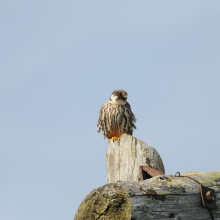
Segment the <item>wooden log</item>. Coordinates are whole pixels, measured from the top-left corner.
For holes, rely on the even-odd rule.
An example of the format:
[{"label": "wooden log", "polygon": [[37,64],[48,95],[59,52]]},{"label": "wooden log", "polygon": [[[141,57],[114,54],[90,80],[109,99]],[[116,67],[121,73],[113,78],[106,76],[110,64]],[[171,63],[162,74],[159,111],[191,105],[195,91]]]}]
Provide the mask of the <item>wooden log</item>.
[{"label": "wooden log", "polygon": [[[74,220],[138,220],[159,219],[164,220],[168,219],[185,220],[192,220],[199,219],[206,220],[211,219],[209,211],[203,207],[200,192],[200,184],[188,178],[164,176],[160,175],[147,180],[138,182],[121,182],[108,184],[94,190],[88,194],[79,207],[75,216]],[[211,212],[216,220],[220,220],[220,171],[210,172],[205,173],[201,172],[191,172],[183,174],[194,178],[202,184],[215,190],[218,209]]]},{"label": "wooden log", "polygon": [[111,183],[119,181],[138,181],[140,177],[139,166],[144,166],[151,167],[155,168],[159,170],[163,173],[165,173],[164,165],[160,156],[156,150],[152,147],[132,136],[127,134],[123,134],[120,139],[120,142],[116,141],[111,141],[108,147],[108,152],[106,155],[107,175],[107,179],[108,183]]}]

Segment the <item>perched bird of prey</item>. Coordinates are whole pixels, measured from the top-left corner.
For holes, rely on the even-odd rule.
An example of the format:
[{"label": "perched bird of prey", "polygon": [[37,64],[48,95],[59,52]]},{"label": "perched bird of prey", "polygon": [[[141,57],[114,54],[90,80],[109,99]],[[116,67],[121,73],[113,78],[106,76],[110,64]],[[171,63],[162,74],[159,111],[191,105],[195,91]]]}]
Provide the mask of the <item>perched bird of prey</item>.
[{"label": "perched bird of prey", "polygon": [[135,115],[134,115],[128,102],[127,101],[127,92],[123,90],[114,90],[109,100],[104,104],[103,105],[100,110],[100,113],[97,125],[98,127],[98,132],[102,131],[104,138],[106,138],[106,136],[109,140],[120,140],[120,136],[125,133],[132,135],[134,127],[136,129],[135,123],[136,121]]}]

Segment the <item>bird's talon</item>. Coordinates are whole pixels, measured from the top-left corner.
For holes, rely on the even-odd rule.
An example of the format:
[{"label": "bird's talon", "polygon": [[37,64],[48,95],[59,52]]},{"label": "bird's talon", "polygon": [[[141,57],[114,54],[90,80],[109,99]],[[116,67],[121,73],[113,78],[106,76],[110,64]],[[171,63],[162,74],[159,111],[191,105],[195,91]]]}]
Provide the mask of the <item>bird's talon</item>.
[{"label": "bird's talon", "polygon": [[113,141],[116,140],[119,142],[120,141],[120,137],[113,137],[107,141],[110,142],[112,139]]}]

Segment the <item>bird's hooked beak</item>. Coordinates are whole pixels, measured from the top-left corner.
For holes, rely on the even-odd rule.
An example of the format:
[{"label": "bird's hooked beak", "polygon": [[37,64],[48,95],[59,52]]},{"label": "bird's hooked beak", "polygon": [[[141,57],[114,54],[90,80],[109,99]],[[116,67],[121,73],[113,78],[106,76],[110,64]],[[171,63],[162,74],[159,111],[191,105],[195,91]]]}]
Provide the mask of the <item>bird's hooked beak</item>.
[{"label": "bird's hooked beak", "polygon": [[119,93],[119,99],[121,99],[125,101],[126,101],[127,97],[127,94],[125,93]]},{"label": "bird's hooked beak", "polygon": [[124,93],[122,93],[122,96],[125,98],[127,98],[127,95]]},{"label": "bird's hooked beak", "polygon": [[119,98],[120,96],[124,98],[127,98],[127,94],[125,93],[118,93]]}]

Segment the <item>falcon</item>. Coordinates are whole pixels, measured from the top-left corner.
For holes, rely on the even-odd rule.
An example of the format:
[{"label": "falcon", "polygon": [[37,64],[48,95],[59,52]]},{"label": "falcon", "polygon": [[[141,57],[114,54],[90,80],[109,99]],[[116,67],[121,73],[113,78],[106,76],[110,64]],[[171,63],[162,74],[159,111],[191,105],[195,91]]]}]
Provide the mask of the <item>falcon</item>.
[{"label": "falcon", "polygon": [[110,99],[104,104],[102,106],[100,110],[100,113],[97,125],[98,129],[98,132],[102,131],[104,138],[108,138],[109,140],[107,141],[114,140],[120,140],[120,136],[125,133],[132,135],[133,131],[133,129],[137,129],[136,128],[135,124],[136,120],[135,116],[132,111],[130,105],[127,101],[127,92],[123,90],[115,90],[111,95]]}]

